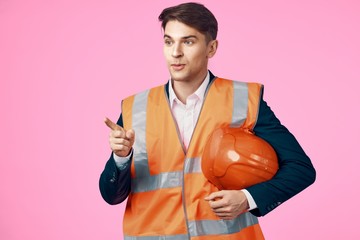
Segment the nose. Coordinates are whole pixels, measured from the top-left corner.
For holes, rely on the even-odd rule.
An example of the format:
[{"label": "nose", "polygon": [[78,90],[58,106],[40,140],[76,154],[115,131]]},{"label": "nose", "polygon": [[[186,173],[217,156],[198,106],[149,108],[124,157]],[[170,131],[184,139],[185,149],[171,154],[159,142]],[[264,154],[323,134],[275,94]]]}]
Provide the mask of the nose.
[{"label": "nose", "polygon": [[183,53],[182,48],[180,43],[177,43],[173,45],[172,53],[172,57],[177,58],[181,57],[182,55],[183,57]]}]

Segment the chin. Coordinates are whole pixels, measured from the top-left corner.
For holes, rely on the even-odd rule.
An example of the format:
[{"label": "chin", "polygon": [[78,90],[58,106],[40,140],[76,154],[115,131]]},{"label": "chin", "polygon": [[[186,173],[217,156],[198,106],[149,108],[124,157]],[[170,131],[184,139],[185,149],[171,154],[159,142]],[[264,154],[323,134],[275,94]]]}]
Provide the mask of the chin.
[{"label": "chin", "polygon": [[175,81],[187,81],[189,77],[186,73],[180,72],[170,72],[171,79]]}]

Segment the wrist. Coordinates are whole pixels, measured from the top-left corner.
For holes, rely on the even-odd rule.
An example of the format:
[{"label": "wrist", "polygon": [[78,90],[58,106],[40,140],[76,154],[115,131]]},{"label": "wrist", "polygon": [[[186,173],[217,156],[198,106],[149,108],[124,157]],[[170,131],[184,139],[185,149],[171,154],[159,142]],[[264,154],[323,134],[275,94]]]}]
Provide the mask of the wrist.
[{"label": "wrist", "polygon": [[241,191],[245,194],[247,201],[247,206],[248,211],[252,210],[258,207],[257,206],[257,205],[251,194],[245,189],[241,189],[243,190],[239,190]]}]

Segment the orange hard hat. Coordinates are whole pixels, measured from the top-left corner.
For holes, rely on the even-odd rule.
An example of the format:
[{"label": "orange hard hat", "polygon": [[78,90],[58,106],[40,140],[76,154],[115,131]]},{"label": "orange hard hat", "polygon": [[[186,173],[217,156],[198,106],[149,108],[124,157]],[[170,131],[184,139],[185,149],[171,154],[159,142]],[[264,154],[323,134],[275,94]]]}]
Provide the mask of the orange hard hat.
[{"label": "orange hard hat", "polygon": [[274,176],[278,169],[278,162],[276,153],[269,143],[245,129],[237,128],[224,127],[215,130],[210,136],[205,146],[201,162],[202,171],[207,179],[221,190],[239,190],[270,179]]}]

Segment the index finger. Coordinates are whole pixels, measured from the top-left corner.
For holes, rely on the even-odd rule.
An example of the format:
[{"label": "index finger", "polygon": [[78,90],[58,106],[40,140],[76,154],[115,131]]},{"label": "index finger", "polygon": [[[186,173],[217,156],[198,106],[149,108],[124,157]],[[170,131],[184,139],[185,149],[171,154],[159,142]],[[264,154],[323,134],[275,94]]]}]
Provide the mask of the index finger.
[{"label": "index finger", "polygon": [[209,196],[205,197],[205,200],[208,201],[215,201],[220,199],[223,198],[224,194],[223,191],[218,191],[216,192],[212,192]]},{"label": "index finger", "polygon": [[212,209],[216,209],[224,207],[227,205],[222,199],[216,199],[218,200],[213,200],[209,202],[210,206]]},{"label": "index finger", "polygon": [[114,130],[118,130],[123,131],[124,129],[120,126],[113,122],[108,118],[106,117],[104,121],[107,126],[111,129]]}]

